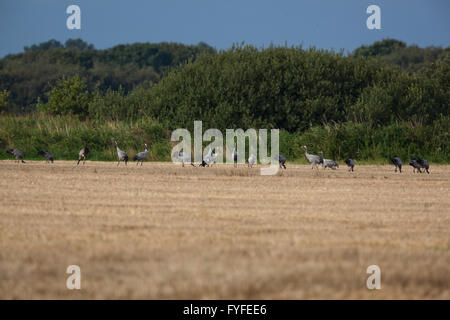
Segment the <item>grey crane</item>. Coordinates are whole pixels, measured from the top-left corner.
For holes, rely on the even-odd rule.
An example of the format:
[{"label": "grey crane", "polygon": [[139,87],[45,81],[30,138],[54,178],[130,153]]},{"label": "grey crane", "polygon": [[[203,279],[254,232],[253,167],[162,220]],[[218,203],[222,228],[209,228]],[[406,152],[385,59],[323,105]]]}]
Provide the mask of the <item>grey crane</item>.
[{"label": "grey crane", "polygon": [[211,147],[209,150],[207,154],[203,157],[202,162],[199,166],[204,167],[208,166],[209,167],[213,165],[219,155],[219,151],[216,150],[216,151],[213,155]]},{"label": "grey crane", "polygon": [[120,162],[120,161],[124,161],[125,165],[127,165],[128,159],[129,159],[127,154],[119,148],[117,141],[114,141],[115,143],[118,156],[118,161],[117,166],[119,166]]},{"label": "grey crane", "polygon": [[397,172],[397,168],[401,174],[402,170],[402,162],[400,158],[398,157],[393,157],[392,159],[391,157],[391,162],[394,164],[395,168],[395,172]]},{"label": "grey crane", "polygon": [[421,165],[416,161],[419,159],[415,158],[414,158],[410,161],[409,166],[410,164],[413,168],[413,173],[415,173],[417,168],[417,171],[420,173],[422,173],[421,169]]},{"label": "grey crane", "polygon": [[425,159],[420,159],[420,158],[417,160],[420,165],[421,165],[423,169],[424,168],[427,173],[428,175],[429,173],[429,166],[430,166],[427,160]]},{"label": "grey crane", "polygon": [[251,154],[248,159],[248,165],[251,169],[252,167],[252,166],[256,164],[257,159],[255,155],[253,154]]},{"label": "grey crane", "polygon": [[182,167],[184,167],[185,162],[189,162],[192,164],[190,165],[195,167],[195,166],[191,161],[191,155],[182,151],[178,151],[180,152],[174,152],[172,158],[175,158],[181,160],[182,164]]},{"label": "grey crane", "polygon": [[46,162],[50,162],[53,163],[54,161],[54,155],[49,151],[46,150],[42,150],[37,152],[37,155],[39,155],[43,156],[46,160]]},{"label": "grey crane", "polygon": [[141,164],[141,167],[143,163],[148,154],[149,153],[147,144],[143,144],[145,145],[145,151],[139,153],[134,156],[133,161],[137,161],[136,165],[138,165],[140,160]]},{"label": "grey crane", "polygon": [[6,153],[8,153],[14,156],[15,157],[15,161],[25,163],[24,159],[24,155],[23,152],[18,149],[13,148],[6,150]]},{"label": "grey crane", "polygon": [[235,147],[233,149],[232,155],[233,159],[234,167],[237,167],[238,154]]},{"label": "grey crane", "polygon": [[350,169],[348,170],[353,172],[354,170],[354,168],[355,164],[353,159],[349,158],[347,158],[344,162],[346,163],[349,168]]},{"label": "grey crane", "polygon": [[317,167],[320,163],[320,157],[316,155],[309,154],[307,151],[307,147],[305,146],[303,146],[303,147],[305,151],[305,155],[307,159],[312,165],[312,169],[314,169],[314,167]]},{"label": "grey crane", "polygon": [[339,165],[336,161],[329,159],[327,159],[323,158],[323,151],[320,151],[320,163],[321,163],[323,168],[326,169],[327,167],[332,169],[333,170],[337,170],[335,169],[339,167]]},{"label": "grey crane", "polygon": [[216,149],[215,153],[213,155],[212,150],[210,146],[208,153],[204,158],[202,162],[202,165],[204,161],[204,163],[209,166],[212,166],[216,160],[219,154],[219,151]]},{"label": "grey crane", "polygon": [[279,165],[281,169],[282,168],[286,169],[286,168],[285,164],[287,159],[286,158],[284,155],[278,155],[274,158],[279,161]]},{"label": "grey crane", "polygon": [[79,158],[77,164],[78,166],[81,160],[82,158],[83,160],[83,166],[85,163],[87,155],[89,152],[89,148],[85,145],[79,152]]},{"label": "grey crane", "polygon": [[419,173],[425,172],[423,171],[419,170],[423,168],[429,175],[429,164],[427,160],[418,158],[413,158],[409,164],[412,166],[413,166],[413,173],[417,169]]}]

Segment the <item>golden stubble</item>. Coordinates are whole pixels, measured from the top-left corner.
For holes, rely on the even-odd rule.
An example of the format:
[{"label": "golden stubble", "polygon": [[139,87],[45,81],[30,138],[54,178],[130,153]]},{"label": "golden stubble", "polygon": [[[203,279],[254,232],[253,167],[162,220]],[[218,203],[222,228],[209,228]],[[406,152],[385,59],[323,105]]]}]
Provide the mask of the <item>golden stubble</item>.
[{"label": "golden stubble", "polygon": [[[411,168],[405,168],[403,174],[395,173],[393,166],[357,166],[352,174],[343,166],[337,170],[313,170],[307,165],[290,165],[275,176],[260,176],[258,167],[219,165],[209,168],[182,167],[171,163],[146,163],[141,167],[131,163],[126,167],[112,162],[87,162],[78,166],[72,161],[56,161],[53,165],[35,161],[19,164],[9,161],[0,161],[0,299],[80,299],[334,299],[387,299],[450,298],[450,196],[450,165],[431,165],[431,174],[413,174]],[[81,290],[67,290],[65,269],[72,263],[81,267]],[[366,268],[373,263],[381,267],[381,290],[368,290]]]}]

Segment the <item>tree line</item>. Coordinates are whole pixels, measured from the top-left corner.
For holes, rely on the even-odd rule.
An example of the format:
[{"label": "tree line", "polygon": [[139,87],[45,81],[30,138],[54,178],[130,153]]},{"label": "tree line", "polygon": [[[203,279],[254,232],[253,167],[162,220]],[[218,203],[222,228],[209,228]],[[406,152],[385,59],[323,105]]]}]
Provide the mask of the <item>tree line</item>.
[{"label": "tree line", "polygon": [[[217,51],[205,44],[186,46],[175,44],[139,44],[118,46],[105,50],[97,50],[82,41],[52,42],[26,48],[23,54],[8,56],[1,60],[0,79],[0,108],[15,113],[17,106],[52,116],[75,118],[95,128],[113,122],[133,128],[133,123],[152,122],[168,131],[182,127],[192,129],[193,120],[202,120],[204,128],[281,128],[281,151],[292,159],[302,159],[302,144],[313,145],[338,158],[349,156],[366,160],[383,158],[394,155],[427,157],[437,161],[448,161],[449,136],[450,68],[450,48],[408,46],[396,39],[387,39],[368,46],[363,46],[348,54],[312,48],[274,46],[259,48],[249,45],[234,45],[230,49]],[[4,79],[10,77],[11,63],[26,66],[26,61],[42,61],[52,56],[62,73],[55,76],[53,83],[48,82],[30,104],[18,104],[18,86],[40,82],[32,77],[26,82],[13,82],[17,87],[4,85]],[[99,72],[98,78],[93,77],[98,66],[104,64],[116,68],[118,73]],[[161,51],[170,50],[172,58],[165,60]],[[161,153],[159,160],[170,156]],[[152,74],[156,75],[154,79],[145,78]],[[144,80],[138,79],[141,70]],[[136,69],[128,69],[131,63]],[[127,70],[134,74],[125,75]],[[30,91],[27,99],[32,99]],[[94,135],[90,140],[95,143]]]},{"label": "tree line", "polygon": [[149,87],[153,84],[158,82],[162,75],[170,69],[184,63],[190,59],[195,60],[196,56],[202,52],[214,52],[213,48],[204,43],[200,43],[196,45],[186,45],[175,43],[161,43],[157,44],[143,43],[138,43],[127,45],[118,45],[105,50],[96,50],[93,45],[79,39],[69,39],[64,44],[56,40],[52,40],[25,48],[23,53],[7,55],[0,60],[0,91],[5,90],[9,92],[7,111],[17,114],[22,114],[35,111],[37,103],[41,101],[46,102],[47,97],[45,93],[55,86],[60,78],[77,76],[85,80],[88,90],[103,92],[122,89],[127,93],[139,87]]}]

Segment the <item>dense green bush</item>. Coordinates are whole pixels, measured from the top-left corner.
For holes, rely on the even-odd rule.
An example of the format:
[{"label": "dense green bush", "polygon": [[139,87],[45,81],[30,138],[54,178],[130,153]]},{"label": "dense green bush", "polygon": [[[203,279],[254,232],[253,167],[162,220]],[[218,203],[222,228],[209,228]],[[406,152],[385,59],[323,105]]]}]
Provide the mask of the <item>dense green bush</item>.
[{"label": "dense green bush", "polygon": [[37,155],[37,151],[44,149],[52,151],[55,155],[56,159],[63,160],[77,159],[79,151],[86,143],[90,148],[89,160],[115,160],[117,157],[114,140],[119,140],[121,149],[127,152],[130,158],[136,153],[144,150],[144,143],[148,144],[150,148],[149,160],[170,161],[170,133],[154,120],[150,119],[141,119],[133,123],[121,122],[109,122],[99,123],[80,120],[76,117],[66,116],[48,116],[40,114],[25,116],[5,116],[0,119],[0,146],[3,150],[0,154],[1,160],[10,158],[5,152],[6,148],[14,147],[22,150],[28,159],[42,159]]},{"label": "dense green bush", "polygon": [[[50,149],[58,160],[67,160],[76,159],[79,150],[86,144],[91,148],[90,160],[116,160],[117,155],[113,141],[118,140],[122,149],[131,157],[136,153],[143,150],[143,144],[147,143],[150,147],[149,160],[169,161],[171,153],[170,132],[157,122],[149,118],[144,118],[134,122],[93,122],[81,121],[76,117],[36,115],[32,116],[5,116],[0,118],[0,146],[3,150],[0,154],[0,159],[11,158],[3,151],[13,146],[25,152],[26,159],[40,159],[36,154],[39,149]],[[349,156],[356,160],[381,163],[388,161],[389,157],[396,155],[404,159],[415,157],[423,157],[433,162],[450,162],[449,152],[450,118],[437,119],[432,125],[425,126],[419,123],[409,122],[398,122],[386,126],[370,127],[362,123],[334,123],[323,126],[314,126],[304,132],[290,133],[285,130],[280,131],[280,153],[288,157],[289,162],[305,162],[303,145],[307,145],[311,153],[318,153],[321,149],[329,157],[342,160]]]},{"label": "dense green bush", "polygon": [[46,92],[52,88],[63,76],[70,78],[76,76],[85,79],[90,92],[97,90],[104,94],[108,89],[117,91],[121,85],[126,93],[136,88],[147,87],[152,83],[156,83],[163,74],[171,67],[176,67],[189,59],[195,59],[200,52],[208,52],[213,53],[214,49],[203,43],[196,45],[186,45],[175,43],[138,43],[127,45],[120,45],[104,50],[96,50],[93,45],[87,43],[80,39],[68,39],[65,44],[52,40],[25,48],[23,53],[8,55],[0,59],[0,91],[7,89],[11,94],[8,106],[9,112],[20,113],[33,112],[39,97],[43,102],[47,102]]},{"label": "dense green bush", "polygon": [[[155,58],[160,65],[173,66],[174,58],[162,53],[163,44],[156,48],[150,45],[118,46],[95,54],[92,66],[90,60],[92,48],[76,41],[66,44],[63,49],[55,43],[28,49],[23,59],[37,59],[40,55],[57,62],[74,59],[90,70],[89,77],[67,76],[59,80],[56,85],[50,84],[44,99],[38,103],[40,111],[52,116],[46,118],[42,114],[19,117],[7,116],[0,120],[0,142],[2,146],[17,146],[33,152],[42,146],[55,150],[58,157],[69,159],[86,140],[95,147],[94,157],[105,160],[116,159],[111,144],[114,139],[120,139],[131,152],[148,140],[152,140],[153,159],[170,159],[170,130],[182,127],[192,130],[194,120],[202,120],[205,128],[277,128],[281,129],[281,151],[292,161],[304,161],[302,145],[308,145],[312,152],[324,151],[326,155],[338,159],[349,156],[362,161],[384,161],[395,154],[404,158],[415,156],[427,157],[431,161],[448,162],[450,83],[450,51],[446,49],[424,62],[418,70],[412,72],[388,64],[379,57],[387,57],[407,48],[402,42],[386,40],[371,47],[363,48],[350,56],[312,48],[304,51],[301,47],[273,47],[258,49],[252,46],[234,46],[230,49],[218,52],[200,47],[184,47],[170,46],[170,52],[179,52],[174,56],[190,61],[172,69],[157,83],[144,85],[142,81],[132,91],[100,67],[98,63],[116,63],[116,74],[123,72],[126,79],[133,79],[132,73],[152,68]],[[3,91],[3,101],[11,102],[16,91]],[[6,60],[9,69],[17,59],[9,58],[0,62],[0,67]],[[97,71],[101,76],[92,89],[92,77]],[[5,75],[4,70],[0,68],[0,83]],[[47,132],[41,128],[55,128]],[[127,65],[132,60],[134,68]]]},{"label": "dense green bush", "polygon": [[83,117],[87,116],[89,112],[88,108],[91,100],[91,96],[87,90],[86,82],[78,77],[77,76],[67,79],[64,77],[47,93],[48,97],[48,101],[46,104],[38,102],[38,110],[53,115],[77,115]]},{"label": "dense green bush", "polygon": [[412,120],[429,124],[440,117],[449,115],[449,100],[448,86],[449,68],[448,55],[443,54],[441,58],[418,74],[412,75],[398,68],[393,68],[373,59],[347,57],[327,51],[310,49],[275,47],[259,50],[251,46],[243,46],[220,52],[214,55],[201,55],[198,59],[175,70],[150,89],[140,93],[143,110],[146,114],[159,120],[170,128],[183,127],[191,128],[194,120],[202,120],[206,126],[222,129],[228,128],[271,127],[281,128],[291,132],[300,131],[329,122],[345,122],[349,121],[366,122],[370,125],[386,125],[398,120]]}]

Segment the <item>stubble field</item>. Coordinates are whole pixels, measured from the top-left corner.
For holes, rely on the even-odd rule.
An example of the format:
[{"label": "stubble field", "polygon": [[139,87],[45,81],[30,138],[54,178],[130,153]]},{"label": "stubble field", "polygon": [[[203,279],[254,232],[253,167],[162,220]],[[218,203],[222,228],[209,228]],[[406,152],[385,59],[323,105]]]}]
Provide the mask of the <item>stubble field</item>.
[{"label": "stubble field", "polygon": [[[145,163],[141,166],[89,161],[77,167],[74,161],[57,161],[53,164],[35,161],[19,164],[9,161],[0,161],[0,299],[44,298],[79,299],[298,299],[321,298],[406,299],[425,298],[450,299],[450,165],[432,165],[430,174],[414,174],[409,166],[402,174],[394,173],[393,166],[357,166],[352,174],[342,166],[337,170],[311,170],[310,166],[288,164],[288,169],[275,176],[259,176],[259,169],[221,165],[210,168],[181,167],[171,163]],[[81,269],[81,290],[66,289],[66,267],[77,264]],[[381,269],[381,290],[368,290],[366,286],[368,265],[378,265]]]}]

